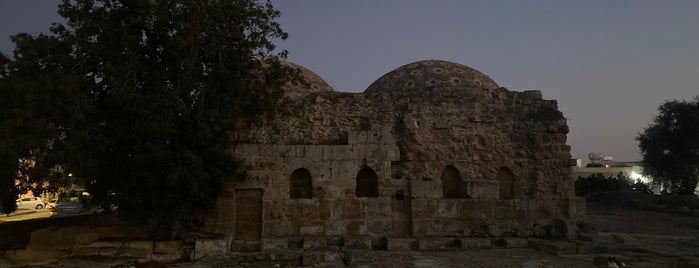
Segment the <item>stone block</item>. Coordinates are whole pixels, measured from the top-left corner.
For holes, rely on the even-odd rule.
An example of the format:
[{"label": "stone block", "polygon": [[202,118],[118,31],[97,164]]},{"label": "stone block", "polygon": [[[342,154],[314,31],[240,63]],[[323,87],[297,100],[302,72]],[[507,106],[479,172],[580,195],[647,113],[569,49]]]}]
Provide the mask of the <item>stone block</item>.
[{"label": "stone block", "polygon": [[362,201],[364,209],[364,217],[367,219],[373,219],[390,217],[391,213],[391,206],[390,199],[386,198],[369,198],[371,199],[366,199]]},{"label": "stone block", "polygon": [[381,132],[379,131],[371,131],[367,132],[367,144],[376,144],[380,143],[383,138],[382,136],[383,136]]},{"label": "stone block", "polygon": [[363,211],[361,202],[357,199],[337,199],[334,205],[335,209],[335,212],[339,215],[340,219],[363,219]]},{"label": "stone block", "polygon": [[139,250],[148,251],[153,251],[155,242],[151,241],[128,241],[124,243],[122,247],[125,248],[131,248]]},{"label": "stone block", "polygon": [[330,167],[332,169],[330,173],[332,178],[328,178],[336,187],[343,188],[350,188],[354,189],[355,185],[356,174],[359,170],[357,164],[352,161],[332,161]]},{"label": "stone block", "polygon": [[279,148],[280,156],[285,157],[296,157],[297,155],[297,150],[296,145],[285,145],[287,146],[282,146]]},{"label": "stone block", "polygon": [[388,238],[387,241],[387,250],[392,251],[405,251],[416,250],[418,245],[418,240],[416,239],[406,238],[400,239],[402,238]]},{"label": "stone block", "polygon": [[548,233],[547,230],[547,229],[540,225],[535,225],[533,229],[533,236],[539,238],[546,237]]},{"label": "stone block", "polygon": [[100,249],[99,247],[99,251],[98,256],[116,257],[119,250],[119,248],[113,247],[101,247]]},{"label": "stone block", "polygon": [[9,266],[3,266],[3,260],[4,259],[0,258],[0,267],[18,267],[21,265],[36,263],[42,261],[46,261],[61,258],[59,251],[53,250],[47,250],[41,249],[37,250],[23,249],[16,250],[9,250],[5,252],[4,256],[0,254],[0,256],[17,266],[7,265]]},{"label": "stone block", "polygon": [[362,220],[350,220],[352,221],[347,221],[347,233],[345,234],[352,236],[364,235],[368,232],[366,226]]},{"label": "stone block", "polygon": [[194,259],[200,259],[211,253],[220,253],[227,252],[231,243],[231,238],[226,236],[222,237],[214,238],[200,238],[195,241],[194,255]]},{"label": "stone block", "polygon": [[421,177],[419,178],[414,178],[411,182],[411,186],[412,192],[411,194],[414,199],[442,199],[443,195],[441,187],[441,183],[438,178],[426,177]]},{"label": "stone block", "polygon": [[311,252],[304,252],[302,256],[302,265],[305,266],[315,266],[319,265],[323,257],[321,253]]},{"label": "stone block", "polygon": [[429,235],[427,234],[431,232],[430,230],[434,229],[434,221],[432,220],[424,220],[414,219],[412,223],[412,235],[415,237],[424,237]]},{"label": "stone block", "polygon": [[459,217],[458,204],[460,200],[456,199],[444,199],[439,201],[435,212],[436,216],[444,218],[455,218]]},{"label": "stone block", "polygon": [[257,144],[239,144],[235,147],[234,152],[234,154],[238,156],[255,156],[259,155],[259,145]]},{"label": "stone block", "polygon": [[268,156],[275,157],[279,156],[279,150],[280,146],[279,145],[269,144],[260,144],[259,147],[259,154],[262,156]]},{"label": "stone block", "polygon": [[492,224],[486,226],[485,230],[489,237],[498,237],[502,235],[502,232],[499,226],[497,225]]},{"label": "stone block", "polygon": [[76,244],[80,244],[82,245],[89,244],[98,240],[99,238],[99,233],[95,232],[81,232],[83,233],[78,233],[76,236]]},{"label": "stone block", "polygon": [[264,190],[263,200],[266,202],[281,200],[282,200],[286,199],[290,197],[288,184],[287,183],[287,187],[283,188],[277,187],[266,187],[265,192]]},{"label": "stone block", "polygon": [[465,250],[472,249],[488,249],[492,247],[492,243],[490,239],[486,238],[462,238],[464,239],[460,239],[461,247],[461,248]]},{"label": "stone block", "polygon": [[263,223],[263,233],[267,236],[290,236],[299,234],[299,227],[296,222],[286,221],[271,221]]},{"label": "stone block", "polygon": [[312,221],[317,220],[320,218],[320,214],[318,200],[316,199],[303,199],[299,200],[299,207],[301,211],[301,218],[305,221]]},{"label": "stone block", "polygon": [[59,228],[53,227],[39,229],[31,232],[30,237],[29,245],[33,250],[71,250],[75,244],[75,240],[78,234],[86,230],[85,228],[77,227],[63,227]]},{"label": "stone block", "polygon": [[528,240],[524,238],[502,238],[503,241],[505,246],[508,248],[524,248],[528,246]]},{"label": "stone block", "polygon": [[124,242],[120,241],[98,241],[91,243],[90,246],[100,248],[119,248],[123,246]]},{"label": "stone block", "polygon": [[325,229],[325,234],[328,235],[333,235],[337,236],[346,234],[347,232],[347,226],[345,222],[341,221],[329,221],[331,222],[326,222]]},{"label": "stone block", "polygon": [[321,145],[305,145],[301,146],[298,146],[304,148],[305,152],[305,157],[313,161],[322,161],[323,159],[323,149]]},{"label": "stone block", "polygon": [[432,238],[421,238],[418,243],[418,249],[422,251],[448,250],[456,250],[461,248],[459,239],[451,238],[436,237]]},{"label": "stone block", "polygon": [[323,261],[328,262],[334,262],[340,260],[342,256],[341,257],[341,253],[332,251],[327,251],[323,253]]},{"label": "stone block", "polygon": [[[393,227],[393,223],[391,220],[368,220],[366,221],[365,221],[367,228],[367,230],[368,234],[379,235],[383,235],[391,231]],[[371,217],[367,217],[369,218],[371,219]]]},{"label": "stone block", "polygon": [[285,238],[263,238],[261,242],[261,250],[263,251],[272,250],[283,249],[287,249],[288,245],[288,240]]},{"label": "stone block", "polygon": [[434,218],[439,200],[421,199],[415,199],[411,201],[412,209],[412,217],[416,219]]},{"label": "stone block", "polygon": [[456,236],[461,236],[463,229],[463,225],[460,220],[454,219],[442,219],[441,221],[440,219],[441,225],[441,234],[445,236],[455,237]]},{"label": "stone block", "polygon": [[521,229],[516,231],[516,236],[522,238],[526,238],[534,236],[534,233],[532,229]]},{"label": "stone block", "polygon": [[395,146],[392,146],[385,149],[385,151],[387,156],[385,160],[390,161],[396,161],[400,160],[400,152],[399,148]]},{"label": "stone block", "polygon": [[516,217],[515,210],[513,207],[507,206],[498,205],[496,208],[495,215],[497,219],[511,219]]},{"label": "stone block", "polygon": [[90,245],[77,245],[73,248],[72,255],[79,256],[95,256],[99,255],[99,247],[95,247]]},{"label": "stone block", "polygon": [[466,192],[469,197],[476,199],[497,199],[499,196],[499,182],[491,180],[464,180],[465,188]]},{"label": "stone block", "polygon": [[347,160],[354,159],[356,155],[356,150],[354,146],[346,145],[324,145],[323,148],[323,160],[328,161],[342,161]]},{"label": "stone block", "polygon": [[314,225],[312,226],[301,226],[299,230],[300,234],[303,235],[323,235],[324,233],[324,226],[322,225]]},{"label": "stone block", "polygon": [[382,134],[380,139],[380,143],[384,145],[395,145],[396,143],[395,137],[392,134],[390,129],[386,128],[385,127],[382,131]]},{"label": "stone block", "polygon": [[352,145],[357,144],[366,144],[367,140],[367,132],[363,131],[349,131],[348,134],[348,144]]},{"label": "stone block", "polygon": [[303,249],[305,250],[314,249],[318,249],[326,246],[326,238],[324,237],[304,237],[303,240]]},{"label": "stone block", "polygon": [[576,239],[577,237],[577,227],[576,223],[566,220],[557,220],[556,223],[559,227],[557,228],[561,231],[562,236],[568,239]]},{"label": "stone block", "polygon": [[580,250],[578,246],[574,243],[558,240],[540,240],[534,239],[529,241],[529,246],[534,248],[539,251],[553,255],[561,255],[580,254]]},{"label": "stone block", "polygon": [[155,252],[151,254],[150,259],[151,261],[160,262],[171,262],[176,261],[182,258],[182,254],[179,252],[169,253]]},{"label": "stone block", "polygon": [[584,198],[580,197],[569,197],[571,198],[566,198],[564,202],[567,204],[565,213],[565,217],[568,219],[576,219],[581,217],[584,216],[586,209],[586,203]]},{"label": "stone block", "polygon": [[[237,240],[233,240],[230,244],[230,251],[233,252],[257,252],[261,250],[262,244],[261,246],[261,241],[249,241]],[[210,254],[214,254],[219,253],[221,252],[215,251],[211,252],[210,253]]]},{"label": "stone block", "polygon": [[351,249],[362,250],[371,250],[372,248],[372,240],[370,239],[358,238],[347,238],[349,239],[345,239],[345,243],[344,244],[345,248]]},{"label": "stone block", "polygon": [[123,244],[116,252],[115,256],[119,257],[123,257],[134,258],[145,261],[149,261],[154,248],[154,241],[128,241]]},{"label": "stone block", "polygon": [[180,251],[180,247],[182,243],[182,241],[178,240],[172,240],[170,241],[156,241],[154,244],[154,252],[163,253],[175,253]]}]

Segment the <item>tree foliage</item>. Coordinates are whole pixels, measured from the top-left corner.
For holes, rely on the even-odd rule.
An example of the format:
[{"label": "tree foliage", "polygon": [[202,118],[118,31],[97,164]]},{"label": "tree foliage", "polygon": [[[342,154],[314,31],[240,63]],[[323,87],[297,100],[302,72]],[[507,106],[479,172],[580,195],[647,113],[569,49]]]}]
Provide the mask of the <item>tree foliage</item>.
[{"label": "tree foliage", "polygon": [[[0,57],[0,120],[0,156],[2,192],[0,196],[13,202],[19,187],[10,187],[14,180],[27,181],[19,185],[38,186],[48,179],[64,183],[67,171],[86,179],[88,189],[97,202],[106,207],[115,197],[122,218],[148,224],[155,238],[166,238],[180,227],[191,227],[193,211],[211,211],[227,180],[243,177],[238,162],[227,152],[231,147],[229,135],[238,120],[274,114],[284,99],[280,87],[294,77],[294,71],[280,64],[279,59],[287,57],[285,51],[275,54],[274,39],[285,39],[287,35],[274,20],[279,14],[270,3],[250,0],[180,0],[158,1],[122,0],[64,0],[58,11],[67,21],[66,25],[54,24],[50,35],[34,37],[23,34],[15,36],[14,59]],[[19,164],[23,158],[33,161],[27,173],[23,173]]]},{"label": "tree foliage", "polygon": [[650,193],[649,187],[640,180],[632,181],[634,180],[625,174],[620,172],[615,176],[611,176],[605,177],[603,173],[592,174],[587,177],[580,177],[575,180],[575,191],[577,196],[586,196],[590,194],[599,192],[622,191],[636,191],[644,193]]},{"label": "tree foliage", "polygon": [[675,100],[666,102],[659,107],[659,113],[652,122],[637,138],[643,159],[644,173],[661,182],[674,193],[685,194],[693,194],[699,179],[699,95],[692,101],[681,101]]}]

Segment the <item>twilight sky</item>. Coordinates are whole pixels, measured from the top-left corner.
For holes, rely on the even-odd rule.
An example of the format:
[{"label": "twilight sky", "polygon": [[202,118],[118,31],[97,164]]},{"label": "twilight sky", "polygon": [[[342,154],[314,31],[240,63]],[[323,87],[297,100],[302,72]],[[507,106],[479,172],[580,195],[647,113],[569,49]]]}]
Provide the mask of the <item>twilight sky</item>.
[{"label": "twilight sky", "polygon": [[[445,60],[467,65],[488,75],[501,85],[511,90],[540,89],[545,99],[556,99],[571,129],[567,142],[572,146],[572,156],[586,161],[588,152],[598,152],[613,156],[616,161],[632,161],[640,158],[634,137],[649,123],[662,101],[674,99],[691,99],[699,93],[699,1],[691,0],[658,1],[654,0],[612,1],[535,0],[529,1],[505,0],[463,1],[455,0],[426,1],[414,0],[364,0],[342,1],[310,0],[273,0],[274,6],[283,13],[278,20],[290,35],[290,39],[278,43],[279,48],[290,51],[289,60],[306,67],[318,74],[338,91],[361,92],[382,75],[404,64],[427,59]],[[48,31],[50,23],[62,20],[56,13],[57,1],[2,0],[0,4],[0,52],[10,54],[14,46],[8,36],[20,32],[35,34]]]}]

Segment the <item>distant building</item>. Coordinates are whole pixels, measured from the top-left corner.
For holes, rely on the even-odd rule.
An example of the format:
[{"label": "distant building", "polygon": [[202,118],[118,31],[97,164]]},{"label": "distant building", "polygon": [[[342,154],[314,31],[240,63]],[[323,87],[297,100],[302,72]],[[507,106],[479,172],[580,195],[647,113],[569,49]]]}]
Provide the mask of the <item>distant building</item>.
[{"label": "distant building", "polygon": [[583,177],[588,177],[595,174],[601,174],[606,177],[611,178],[616,178],[620,173],[635,181],[640,180],[653,188],[660,190],[659,185],[656,187],[652,187],[652,178],[643,175],[643,168],[640,162],[636,161],[613,161],[613,157],[604,155],[600,153],[592,153],[588,154],[589,160],[588,164],[583,168],[580,159],[571,159],[571,163],[572,171],[571,175],[574,180]]}]

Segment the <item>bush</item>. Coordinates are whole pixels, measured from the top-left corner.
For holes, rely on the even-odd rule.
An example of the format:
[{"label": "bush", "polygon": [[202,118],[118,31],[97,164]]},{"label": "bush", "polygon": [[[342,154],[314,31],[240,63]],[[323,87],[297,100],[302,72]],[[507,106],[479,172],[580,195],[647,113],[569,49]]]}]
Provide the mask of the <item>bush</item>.
[{"label": "bush", "polygon": [[579,177],[575,182],[575,192],[577,196],[585,196],[597,192],[622,191],[624,190],[629,191],[637,191],[645,193],[650,193],[648,185],[639,180],[634,183],[633,180],[622,173],[618,173],[616,177],[611,176],[607,177],[600,173],[596,173],[587,177]]}]

